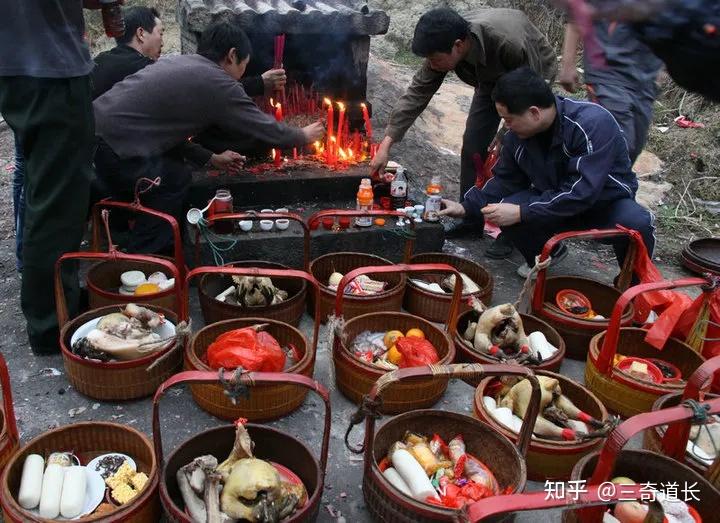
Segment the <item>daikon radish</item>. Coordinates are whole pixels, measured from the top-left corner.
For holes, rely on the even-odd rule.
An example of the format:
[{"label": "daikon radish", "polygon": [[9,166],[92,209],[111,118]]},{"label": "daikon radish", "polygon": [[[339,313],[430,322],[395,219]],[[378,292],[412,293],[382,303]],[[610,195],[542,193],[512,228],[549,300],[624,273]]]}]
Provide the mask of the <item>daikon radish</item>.
[{"label": "daikon radish", "polygon": [[492,412],[493,411],[497,408],[497,404],[494,398],[493,398],[489,396],[484,396],[483,399],[483,403],[486,409],[487,409]]},{"label": "daikon radish", "polygon": [[63,517],[70,519],[79,515],[84,507],[86,494],[86,469],[82,466],[72,466],[65,469],[60,505],[60,512]]},{"label": "daikon radish", "polygon": [[388,467],[383,473],[386,479],[395,487],[403,493],[408,496],[412,496],[410,489],[407,484],[393,467]]},{"label": "daikon radish", "polygon": [[551,358],[556,353],[558,349],[548,342],[544,334],[540,331],[536,331],[531,333],[528,337],[530,347],[533,353],[539,354],[542,358],[544,360]]},{"label": "daikon radish", "polygon": [[392,463],[397,472],[405,482],[409,489],[413,498],[420,501],[424,501],[429,497],[438,499],[437,494],[428,477],[422,467],[414,457],[406,450],[399,449],[392,453]]},{"label": "daikon radish", "polygon": [[64,478],[65,467],[55,464],[50,464],[45,470],[42,483],[42,488],[40,500],[39,513],[42,518],[51,519],[56,519],[60,512],[60,508],[61,496]]},{"label": "daikon radish", "polygon": [[18,498],[19,504],[26,509],[32,509],[37,507],[40,501],[43,480],[44,460],[39,454],[29,454],[24,461]]}]

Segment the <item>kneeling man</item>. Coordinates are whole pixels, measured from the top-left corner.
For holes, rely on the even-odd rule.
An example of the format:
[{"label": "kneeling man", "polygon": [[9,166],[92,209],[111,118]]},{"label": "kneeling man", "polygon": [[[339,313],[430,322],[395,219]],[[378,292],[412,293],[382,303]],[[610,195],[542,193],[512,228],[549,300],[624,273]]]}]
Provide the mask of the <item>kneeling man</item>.
[{"label": "kneeling man", "polygon": [[[486,218],[501,227],[527,261],[517,272],[526,277],[549,237],[563,231],[613,227],[617,224],[639,231],[651,255],[654,247],[654,215],[635,201],[638,182],[632,170],[624,135],[613,116],[598,104],[555,96],[544,80],[529,68],[524,67],[505,74],[498,81],[492,93],[492,98],[509,131],[505,135],[500,159],[494,169],[494,176],[481,188],[473,188],[467,193],[463,204],[444,199],[445,209],[440,213],[449,216]],[[620,264],[624,261],[628,241],[617,241],[613,245]]]}]

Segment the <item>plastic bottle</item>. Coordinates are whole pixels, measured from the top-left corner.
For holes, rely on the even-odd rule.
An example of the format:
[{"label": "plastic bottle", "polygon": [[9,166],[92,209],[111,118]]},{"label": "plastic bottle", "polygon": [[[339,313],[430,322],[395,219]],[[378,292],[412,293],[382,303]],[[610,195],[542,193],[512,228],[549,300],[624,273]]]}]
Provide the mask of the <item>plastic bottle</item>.
[{"label": "plastic bottle", "polygon": [[407,179],[402,166],[398,166],[395,176],[390,185],[391,205],[393,210],[401,209],[404,208],[407,196]]},{"label": "plastic bottle", "polygon": [[441,210],[442,198],[441,194],[442,188],[440,184],[440,176],[433,176],[430,183],[426,189],[427,199],[425,205],[425,209],[423,219],[429,222],[434,222],[439,221],[439,211]]},{"label": "plastic bottle", "polygon": [[[374,196],[370,178],[362,178],[357,195],[357,211],[371,211],[373,208]],[[372,225],[373,221],[372,217],[358,217],[356,220],[356,225],[362,227],[368,227]]]},{"label": "plastic bottle", "polygon": [[125,31],[125,23],[121,5],[119,0],[100,0],[103,24],[106,34],[106,36],[115,38],[124,36]]}]

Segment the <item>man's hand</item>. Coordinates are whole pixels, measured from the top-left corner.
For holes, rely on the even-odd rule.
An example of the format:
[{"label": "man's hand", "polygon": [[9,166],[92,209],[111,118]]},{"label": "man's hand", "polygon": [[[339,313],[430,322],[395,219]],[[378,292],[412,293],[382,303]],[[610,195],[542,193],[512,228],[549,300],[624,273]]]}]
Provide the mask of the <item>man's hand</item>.
[{"label": "man's hand", "polygon": [[247,158],[234,151],[227,150],[220,154],[213,154],[210,160],[211,165],[230,174],[237,174],[243,166]]},{"label": "man's hand", "polygon": [[324,124],[320,121],[318,121],[303,128],[302,129],[305,136],[305,143],[310,144],[315,142],[321,140],[325,133],[325,129]]},{"label": "man's hand", "polygon": [[388,162],[390,149],[393,142],[391,137],[386,136],[378,146],[375,156],[370,160],[370,166],[371,174],[377,171],[380,175],[383,173]]},{"label": "man's hand", "polygon": [[263,80],[265,92],[268,93],[284,89],[287,82],[287,77],[284,69],[272,69],[263,73],[261,76]]},{"label": "man's hand", "polygon": [[486,219],[491,222],[500,227],[507,227],[519,223],[521,220],[520,205],[500,203],[498,204],[491,204],[484,207],[481,211]]},{"label": "man's hand", "polygon": [[574,93],[578,90],[580,82],[578,72],[576,67],[573,63],[572,65],[562,67],[558,79],[558,83],[562,86],[564,90],[570,93]]},{"label": "man's hand", "polygon": [[446,216],[456,218],[460,218],[464,217],[466,213],[464,208],[462,204],[455,202],[451,200],[443,199],[442,203],[444,207],[437,213],[441,216]]}]

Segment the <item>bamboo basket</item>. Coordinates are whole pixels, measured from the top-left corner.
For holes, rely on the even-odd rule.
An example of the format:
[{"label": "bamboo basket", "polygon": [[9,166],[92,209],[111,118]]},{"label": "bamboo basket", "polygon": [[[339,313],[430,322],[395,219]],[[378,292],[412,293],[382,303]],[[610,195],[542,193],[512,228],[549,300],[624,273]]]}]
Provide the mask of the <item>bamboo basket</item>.
[{"label": "bamboo basket", "polygon": [[[72,353],[70,342],[73,334],[80,326],[93,319],[118,311],[118,304],[88,311],[70,320],[61,277],[61,265],[68,260],[98,260],[114,256],[110,253],[66,253],[57,260],[55,267],[55,294],[58,320],[60,327],[60,348],[68,379],[78,392],[95,399],[108,401],[137,399],[151,395],[160,383],[179,370],[182,361],[181,340],[177,339],[167,348],[145,357],[129,361],[103,362],[83,358]],[[177,316],[173,311],[144,303],[137,303],[162,314],[177,326]],[[178,269],[168,261],[158,259],[169,273],[179,282]],[[122,254],[123,258],[145,262],[146,256]],[[178,283],[174,289],[177,303],[181,303],[182,288]]]},{"label": "bamboo basket", "polygon": [[[319,300],[320,304],[319,311],[322,323],[326,322],[333,309],[336,292],[328,286],[328,280],[333,271],[345,274],[355,269],[366,266],[392,265],[391,261],[372,254],[352,252],[337,252],[323,255],[313,260],[309,266],[309,271],[320,284]],[[389,283],[383,292],[370,296],[346,296],[345,313],[346,320],[368,313],[384,311],[401,311],[406,284],[406,275],[397,273],[387,274],[374,273],[369,275],[380,281]],[[312,215],[308,220],[310,230],[317,228],[323,218],[339,218],[351,219],[359,217],[401,217],[406,215],[401,211],[374,211],[364,212],[348,210],[325,210]],[[414,245],[413,237],[411,235],[406,238],[403,261],[408,264]],[[307,301],[309,305],[308,311],[312,314],[315,309],[314,297]],[[410,226],[413,233],[415,224],[411,221]]]},{"label": "bamboo basket", "polygon": [[[490,304],[492,300],[494,282],[491,274],[479,264],[466,258],[443,253],[426,253],[414,255],[410,260],[411,264],[440,263],[450,265],[465,274],[477,284],[480,289],[477,293],[463,294],[459,309],[460,314],[472,309],[469,300],[473,296],[486,305]],[[448,294],[435,293],[422,289],[411,281],[408,281],[405,292],[404,301],[404,308],[411,314],[422,317],[434,322],[442,322],[447,318],[452,297]],[[431,273],[418,276],[431,283],[441,283],[443,276]]]},{"label": "bamboo basket", "polygon": [[[568,479],[575,464],[584,456],[602,447],[602,439],[598,438],[584,441],[560,441],[538,437],[533,437],[530,442],[527,453],[526,460],[529,480],[542,481],[550,480],[555,481]],[[589,391],[585,387],[562,375],[542,370],[534,369],[536,375],[547,376],[558,380],[563,393],[581,410],[596,419],[605,422],[608,418],[607,411],[601,402]],[[485,378],[479,385],[475,393],[473,405],[474,414],[482,421],[488,424],[512,441],[517,442],[519,437],[515,432],[509,430],[495,419],[487,410],[483,402],[483,397],[496,380],[492,378]]]},{"label": "bamboo basket", "polygon": [[[674,483],[679,486],[688,485],[697,489],[700,502],[689,502],[705,522],[717,521],[717,508],[720,504],[720,492],[712,484],[691,468],[673,459],[645,450],[627,450],[623,449],[632,436],[639,432],[660,425],[681,423],[689,430],[688,420],[693,418],[693,409],[683,406],[679,406],[657,411],[640,414],[624,422],[610,434],[601,450],[585,456],[576,464],[571,475],[571,480],[576,481],[586,480],[589,486],[599,485],[616,476],[628,477],[638,484],[650,484],[662,490],[661,484]],[[563,518],[564,523],[595,523],[602,521],[602,510],[594,509],[564,511]],[[720,399],[715,399],[706,403],[709,407],[709,414],[720,413]],[[684,451],[687,440],[686,436],[683,440],[673,442]]]},{"label": "bamboo basket", "polygon": [[[554,247],[561,242],[572,239],[581,240],[594,240],[599,241],[613,238],[626,237],[630,239],[630,245],[617,282],[617,288],[590,279],[574,276],[547,277],[547,269],[539,269],[532,300],[532,314],[545,321],[558,331],[566,343],[566,356],[572,359],[582,360],[586,359],[590,341],[594,336],[608,328],[610,315],[616,302],[623,291],[629,287],[632,279],[633,267],[637,254],[636,237],[629,232],[619,229],[568,232],[559,234],[553,237],[546,243],[540,256],[540,262],[548,259]],[[591,302],[595,312],[605,317],[605,320],[592,320],[577,318],[562,311],[555,303],[555,297],[559,291],[565,289],[572,289],[583,293]],[[622,317],[622,326],[631,325],[634,311],[631,305]]]},{"label": "bamboo basket", "polygon": [[[363,492],[367,508],[375,520],[391,523],[419,523],[443,521],[456,521],[457,511],[420,502],[403,494],[388,482],[378,465],[394,442],[401,439],[407,430],[421,434],[439,434],[446,442],[459,434],[463,435],[468,452],[485,464],[493,472],[501,489],[510,488],[511,493],[520,492],[524,489],[526,481],[526,467],[524,459],[540,404],[540,387],[532,372],[525,367],[513,365],[499,365],[455,364],[446,366],[429,366],[401,369],[388,373],[376,382],[353,419],[345,437],[346,446],[354,453],[364,453]],[[420,378],[446,381],[451,378],[474,379],[501,375],[512,375],[526,377],[531,380],[533,390],[531,404],[521,430],[520,442],[517,446],[489,425],[471,417],[442,410],[415,410],[398,415],[384,423],[376,432],[375,419],[379,417],[378,406],[384,404],[384,392],[400,381]],[[362,423],[364,417],[365,423],[364,443],[358,447],[353,447],[348,440],[354,424]],[[509,516],[496,516],[486,521],[507,521]]]},{"label": "bamboo basket", "polygon": [[[139,297],[123,295],[119,292],[121,273],[132,270],[139,270],[147,275],[157,272],[164,272],[166,265],[155,261],[158,257],[170,261],[177,267],[181,280],[186,272],[180,229],[175,217],[141,205],[137,200],[133,203],[120,202],[109,200],[102,200],[94,205],[92,211],[92,240],[91,247],[93,252],[101,252],[101,230],[104,224],[109,252],[117,253],[117,255],[93,265],[88,271],[86,278],[90,309],[98,308],[110,305],[133,303]],[[168,223],[174,239],[174,258],[155,255],[149,256],[144,260],[129,260],[123,257],[113,244],[107,221],[109,211],[113,209],[152,216]],[[145,303],[162,307],[178,312],[179,302],[173,288],[141,297]],[[180,280],[176,280],[176,286],[180,286]]]},{"label": "bamboo basket", "polygon": [[[202,409],[222,419],[233,420],[242,417],[252,421],[276,419],[284,416],[297,409],[304,401],[307,391],[301,388],[288,383],[258,386],[250,398],[237,398],[234,404],[223,388],[215,383],[190,386],[193,398]],[[296,328],[284,322],[272,319],[256,317],[225,320],[206,326],[195,334],[185,350],[185,369],[191,371],[212,371],[204,360],[208,347],[220,335],[229,331],[258,324],[268,324],[266,331],[278,340],[281,346],[292,344],[302,353],[302,358],[288,369],[287,373],[312,377],[314,367],[319,325],[316,320],[314,328],[312,345],[308,342],[304,334]],[[253,267],[200,267],[190,272],[186,282],[187,289],[191,279],[201,275],[208,276],[253,275],[285,278],[297,282],[310,283],[316,292],[318,283],[307,273],[295,270],[265,269]]]},{"label": "bamboo basket", "polygon": [[[336,317],[344,317],[343,306],[346,298],[341,290],[350,281],[361,274],[376,273],[401,273],[425,271],[449,271],[458,276],[451,311],[444,331],[427,320],[408,314],[396,312],[375,312],[356,317],[341,323],[340,332],[335,334],[333,344],[333,359],[336,385],[342,394],[355,403],[359,403],[372,387],[387,371],[359,360],[350,351],[352,343],[357,335],[364,331],[380,331],[399,330],[406,332],[412,328],[420,328],[435,348],[439,357],[438,365],[450,364],[455,356],[455,349],[451,339],[454,331],[457,306],[460,298],[461,284],[457,271],[448,265],[436,264],[408,265],[400,264],[395,266],[381,267],[366,267],[354,270],[346,274],[339,286],[336,303]],[[383,413],[396,413],[432,406],[441,398],[447,387],[447,382],[429,379],[424,379],[396,385],[384,395],[382,409]]]},{"label": "bamboo basket", "polygon": [[[542,332],[548,341],[558,349],[552,357],[544,361],[539,365],[526,365],[535,370],[545,370],[555,372],[559,372],[565,353],[565,345],[564,341],[557,331],[547,323],[532,315],[519,313],[522,320],[523,326],[526,334],[536,331]],[[472,342],[466,340],[463,335],[469,324],[478,320],[478,312],[471,310],[461,314],[458,319],[458,325],[454,337],[454,342],[456,350],[456,361],[461,362],[487,364],[496,364],[497,360],[474,350]],[[474,387],[478,386],[479,382],[469,382]]]},{"label": "bamboo basket", "polygon": [[[306,308],[307,290],[307,281],[293,278],[279,277],[272,281],[278,288],[288,292],[288,299],[281,303],[262,307],[243,307],[239,305],[219,301],[214,298],[234,283],[230,274],[206,274],[200,279],[198,295],[205,323],[210,324],[223,320],[256,317],[279,320],[298,327]],[[287,266],[277,263],[261,261],[228,262],[227,267],[251,267],[290,270]]]},{"label": "bamboo basket", "polygon": [[16,500],[25,459],[30,454],[39,454],[47,458],[51,452],[70,450],[85,464],[97,456],[110,452],[123,453],[132,456],[140,472],[146,473],[149,479],[147,486],[131,501],[107,515],[89,516],[74,520],[82,523],[89,522],[146,523],[160,521],[161,512],[157,494],[158,490],[159,472],[152,444],[146,436],[129,426],[107,422],[82,422],[60,427],[37,436],[12,455],[2,476],[2,487],[0,491],[0,501],[5,522],[21,523],[49,521],[33,514],[21,507]]},{"label": "bamboo basket", "polygon": [[627,305],[637,296],[643,292],[706,284],[706,280],[698,278],[689,278],[674,281],[664,281],[636,286],[625,291],[614,307],[609,327],[607,332],[598,334],[592,339],[585,369],[585,383],[590,390],[595,393],[608,409],[625,417],[650,411],[657,398],[665,394],[681,391],[685,386],[685,380],[670,382],[654,383],[636,378],[628,373],[615,368],[613,362],[616,354],[643,358],[652,357],[659,357],[676,366],[684,376],[689,376],[703,363],[704,358],[693,350],[690,346],[670,337],[661,351],[645,342],[646,330],[630,327],[620,328],[620,318]]},{"label": "bamboo basket", "polygon": [[[720,397],[715,394],[706,394],[712,382],[713,375],[717,373],[720,368],[720,355],[706,361],[692,374],[683,392],[664,395],[657,399],[651,410],[656,411],[676,406],[687,400],[702,401],[706,399],[714,399]],[[670,447],[675,436],[672,429],[667,431],[665,427],[657,426],[645,431],[643,437],[643,447],[648,450],[659,453],[668,454]],[[702,474],[706,475],[710,466],[692,454],[687,451],[675,458]],[[720,488],[719,478],[713,478],[712,482],[716,488]]]},{"label": "bamboo basket", "polygon": [[[249,423],[246,427],[254,443],[254,453],[256,457],[273,461],[288,468],[301,479],[308,493],[308,500],[305,505],[283,521],[289,523],[313,521],[317,518],[324,485],[329,446],[331,413],[329,393],[320,383],[302,375],[294,374],[258,372],[241,374],[240,380],[243,386],[250,387],[250,395],[254,394],[256,387],[287,384],[315,391],[323,400],[325,407],[324,427],[318,460],[302,441],[282,431],[265,426]],[[193,523],[184,510],[182,498],[177,485],[176,472],[199,455],[213,454],[221,463],[230,453],[235,437],[235,425],[226,425],[207,430],[187,440],[173,451],[165,462],[164,458],[159,413],[159,402],[166,390],[180,383],[194,383],[194,386],[218,382],[218,374],[213,372],[182,372],[160,386],[153,400],[153,435],[156,453],[161,470],[160,497],[167,519],[174,523]],[[227,373],[225,378],[232,379],[231,374]]]},{"label": "bamboo basket", "polygon": [[19,436],[14,408],[9,374],[5,358],[0,353],[0,385],[2,389],[2,399],[3,405],[0,411],[0,473],[4,468],[6,463],[19,446]]}]

